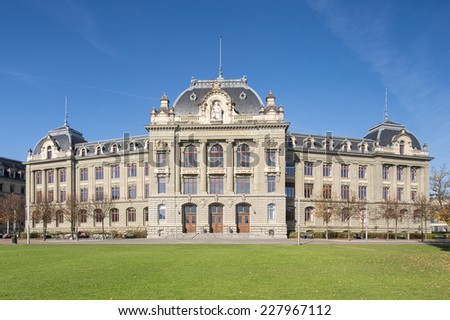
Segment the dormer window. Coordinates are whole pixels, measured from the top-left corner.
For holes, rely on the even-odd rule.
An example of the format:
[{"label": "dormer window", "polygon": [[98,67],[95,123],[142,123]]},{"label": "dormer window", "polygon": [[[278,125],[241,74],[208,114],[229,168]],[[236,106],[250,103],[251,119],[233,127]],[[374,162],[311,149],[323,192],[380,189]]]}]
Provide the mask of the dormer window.
[{"label": "dormer window", "polygon": [[8,169],[9,173],[9,177],[11,178],[15,178],[16,176],[16,170],[14,169]]},{"label": "dormer window", "polygon": [[327,140],[326,139],[325,144],[324,146],[325,150],[329,151],[332,150],[332,140]]},{"label": "dormer window", "polygon": [[306,139],[306,142],[304,144],[305,148],[310,149],[312,148],[313,144],[313,143],[312,139]]},{"label": "dormer window", "polygon": [[135,151],[136,150],[135,143],[134,142],[130,142],[129,146],[129,150],[131,151]]},{"label": "dormer window", "polygon": [[87,156],[87,152],[85,148],[82,148],[80,151],[80,156],[82,157],[86,157]]},{"label": "dormer window", "polygon": [[112,153],[117,153],[118,152],[118,148],[117,144],[113,144],[111,150]]},{"label": "dormer window", "polygon": [[399,151],[400,155],[404,155],[405,148],[405,144],[404,141],[400,141],[399,147]]},{"label": "dormer window", "polygon": [[347,152],[351,150],[351,143],[347,141],[343,143],[342,150],[345,152]]},{"label": "dormer window", "polygon": [[96,155],[101,155],[101,147],[99,146],[97,146],[95,152]]},{"label": "dormer window", "polygon": [[47,148],[47,159],[52,159],[52,148],[53,147],[49,146]]},{"label": "dormer window", "polygon": [[4,169],[2,166],[0,169],[0,176],[4,176]]}]

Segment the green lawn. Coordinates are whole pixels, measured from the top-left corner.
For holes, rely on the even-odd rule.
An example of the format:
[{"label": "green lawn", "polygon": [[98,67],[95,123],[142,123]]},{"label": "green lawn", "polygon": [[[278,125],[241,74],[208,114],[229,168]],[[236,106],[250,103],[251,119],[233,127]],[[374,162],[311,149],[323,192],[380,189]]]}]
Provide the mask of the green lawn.
[{"label": "green lawn", "polygon": [[0,245],[0,299],[449,299],[449,246],[411,245],[258,245],[108,245],[70,245]]}]

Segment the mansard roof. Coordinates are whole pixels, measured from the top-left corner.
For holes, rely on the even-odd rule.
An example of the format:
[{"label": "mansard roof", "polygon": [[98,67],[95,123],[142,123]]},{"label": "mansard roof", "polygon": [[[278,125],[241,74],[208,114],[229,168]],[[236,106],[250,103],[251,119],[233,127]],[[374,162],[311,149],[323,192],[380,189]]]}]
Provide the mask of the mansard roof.
[{"label": "mansard roof", "polygon": [[391,121],[386,119],[382,122],[369,129],[369,131],[363,138],[373,140],[378,142],[380,146],[388,146],[392,144],[394,138],[399,134],[403,133],[410,137],[412,144],[412,148],[417,150],[421,150],[421,146],[419,141],[415,135],[408,131],[407,131],[405,126],[399,123]]},{"label": "mansard roof", "polygon": [[224,79],[220,77],[213,80],[198,80],[193,78],[189,87],[178,96],[173,105],[176,116],[195,115],[198,113],[200,103],[207,93],[210,92],[214,84],[219,84],[220,88],[228,94],[235,105],[234,109],[239,114],[258,114],[263,103],[261,98],[247,83],[247,79],[245,76],[240,79]]},{"label": "mansard roof", "polygon": [[36,145],[33,152],[34,155],[39,154],[43,145],[45,140],[49,137],[56,143],[60,151],[67,151],[71,148],[74,148],[75,144],[85,142],[87,141],[84,138],[82,133],[70,127],[65,123],[63,126],[50,130],[47,135],[40,140]]}]

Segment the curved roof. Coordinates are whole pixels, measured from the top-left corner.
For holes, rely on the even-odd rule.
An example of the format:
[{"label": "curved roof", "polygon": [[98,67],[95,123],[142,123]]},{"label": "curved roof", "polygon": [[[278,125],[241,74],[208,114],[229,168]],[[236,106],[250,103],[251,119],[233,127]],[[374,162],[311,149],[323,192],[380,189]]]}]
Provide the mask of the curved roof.
[{"label": "curved roof", "polygon": [[47,138],[49,136],[56,142],[58,146],[60,151],[69,151],[70,147],[74,148],[74,145],[78,143],[87,142],[83,137],[82,133],[69,127],[66,123],[64,126],[49,131],[47,135],[40,140],[36,145],[33,152],[35,155],[40,153],[42,146],[44,142]]},{"label": "curved roof", "polygon": [[214,80],[200,80],[192,79],[190,87],[181,93],[174,102],[173,107],[176,115],[196,115],[199,110],[199,104],[208,92],[210,92],[214,84],[218,83],[221,89],[230,95],[231,99],[235,105],[235,111],[240,114],[258,114],[263,102],[259,95],[250,87],[247,84],[247,79],[245,76],[240,79],[228,79],[218,78]]},{"label": "curved roof", "polygon": [[375,141],[379,141],[380,146],[387,146],[391,144],[394,137],[399,134],[404,130],[404,133],[409,136],[412,142],[412,146],[414,149],[421,150],[421,146],[419,141],[415,135],[408,131],[406,129],[404,125],[388,120],[384,120],[384,121],[369,129],[369,132],[365,135],[364,139],[370,139]]}]

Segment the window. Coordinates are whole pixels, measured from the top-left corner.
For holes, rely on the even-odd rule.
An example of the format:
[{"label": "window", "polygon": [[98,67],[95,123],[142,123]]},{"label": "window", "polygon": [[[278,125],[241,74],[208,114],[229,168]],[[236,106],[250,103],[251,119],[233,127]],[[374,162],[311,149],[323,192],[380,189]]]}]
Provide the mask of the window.
[{"label": "window", "polygon": [[312,207],[306,207],[305,210],[305,221],[314,221],[314,208]]},{"label": "window", "polygon": [[52,148],[53,147],[49,146],[47,148],[47,159],[52,159]]},{"label": "window", "polygon": [[193,145],[188,145],[184,150],[184,167],[189,168],[197,167],[197,154],[196,147]]},{"label": "window", "polygon": [[390,188],[388,187],[383,187],[383,195],[382,193],[383,200],[387,200],[386,201],[390,199]]},{"label": "window", "polygon": [[137,191],[136,186],[135,184],[130,184],[132,185],[128,185],[128,199],[136,199],[137,195]]},{"label": "window", "polygon": [[286,214],[286,221],[294,221],[295,219],[295,209],[292,207],[287,207]]},{"label": "window", "polygon": [[150,196],[150,186],[147,182],[145,185],[145,198],[149,198]]},{"label": "window", "polygon": [[417,196],[417,190],[413,189],[412,191],[411,189],[411,200],[414,201],[416,200]]},{"label": "window", "polygon": [[148,162],[145,162],[144,167],[144,172],[145,176],[149,176],[150,168],[150,166]]},{"label": "window", "polygon": [[167,153],[165,152],[158,152],[157,155],[157,164],[156,162],[157,167],[161,168],[162,167],[166,167],[167,165]]},{"label": "window", "polygon": [[217,168],[218,167],[223,167],[223,149],[221,145],[217,144],[213,146],[212,146],[210,150],[209,159],[209,167]]},{"label": "window", "polygon": [[42,201],[42,190],[38,190],[37,192],[36,190],[36,202],[38,203]]},{"label": "window", "polygon": [[326,177],[330,177],[331,175],[332,164],[330,163],[323,163],[323,176]]},{"label": "window", "polygon": [[275,220],[275,205],[273,204],[269,204],[267,207],[268,219],[271,220]]},{"label": "window", "polygon": [[110,210],[111,217],[111,221],[112,223],[119,222],[119,210],[115,208],[114,208]]},{"label": "window", "polygon": [[36,177],[36,184],[42,184],[42,173],[43,172],[40,171],[36,172],[35,179]]},{"label": "window", "polygon": [[307,176],[312,176],[313,174],[313,162],[305,162],[304,165],[304,175]]},{"label": "window", "polygon": [[83,148],[80,150],[80,154],[82,157],[86,157],[87,156],[87,152],[85,148]]},{"label": "window", "polygon": [[101,155],[101,147],[99,146],[97,146],[95,152],[96,155]]},{"label": "window", "polygon": [[403,201],[403,199],[404,189],[402,187],[398,187],[400,188],[397,188],[397,200],[399,201]]},{"label": "window", "polygon": [[118,185],[113,185],[111,188],[111,198],[112,200],[116,200],[120,199],[120,186]]},{"label": "window", "polygon": [[99,167],[95,167],[95,180],[103,180],[104,176],[104,170],[103,166],[97,166]]},{"label": "window", "polygon": [[330,184],[324,184],[323,187],[323,198],[326,199],[331,199],[332,195],[332,185]]},{"label": "window", "polygon": [[358,199],[361,200],[366,200],[367,198],[367,186],[359,186],[358,189]]},{"label": "window", "polygon": [[185,177],[183,180],[184,185],[183,186],[183,193],[186,194],[197,194],[197,177]]},{"label": "window", "polygon": [[112,154],[113,153],[117,153],[118,152],[118,148],[117,144],[114,144],[111,149]]},{"label": "window", "polygon": [[95,200],[98,201],[102,201],[104,198],[104,190],[103,186],[96,186],[95,191]]},{"label": "window", "polygon": [[417,174],[418,168],[416,167],[412,167],[411,170],[411,181],[413,182],[417,182]]},{"label": "window", "polygon": [[158,192],[159,194],[164,193],[166,193],[166,177],[158,177]]},{"label": "window", "polygon": [[148,207],[145,207],[143,210],[143,214],[144,222],[148,222],[149,220],[149,212]]},{"label": "window", "polygon": [[111,175],[113,179],[121,178],[120,177],[120,166],[118,165],[113,165],[111,168]]},{"label": "window", "polygon": [[159,220],[165,220],[166,218],[166,206],[164,205],[159,205],[158,208],[158,216]]},{"label": "window", "polygon": [[272,166],[272,167],[276,166],[276,151],[273,151],[271,150],[266,152],[266,165],[268,166]]},{"label": "window", "polygon": [[96,223],[102,223],[104,219],[104,217],[101,210],[98,209],[94,211],[95,218]]},{"label": "window", "polygon": [[81,210],[79,211],[80,223],[87,223],[87,214],[86,210]]},{"label": "window", "polygon": [[64,214],[60,211],[57,212],[56,220],[58,224],[60,224],[64,223]]},{"label": "window", "polygon": [[305,183],[304,186],[304,197],[307,198],[311,198],[313,195],[313,184],[311,183]]},{"label": "window", "polygon": [[341,177],[344,178],[348,178],[349,176],[349,165],[347,164],[341,164]]},{"label": "window", "polygon": [[325,149],[328,151],[332,150],[332,141],[330,140],[326,140],[325,145]]},{"label": "window", "polygon": [[358,178],[361,179],[365,179],[367,178],[366,174],[367,176],[367,166],[361,165],[359,165],[358,168]]},{"label": "window", "polygon": [[209,179],[209,193],[212,194],[223,194],[224,181],[223,177],[219,177],[211,176]]},{"label": "window", "polygon": [[403,176],[404,168],[400,166],[398,166],[397,169],[397,179],[398,181],[402,181],[403,180]]},{"label": "window", "polygon": [[[53,202],[54,200],[54,193],[53,189],[49,189],[48,192],[48,200],[49,202]],[[12,187],[12,191],[11,192],[15,191],[14,190],[14,186],[10,186]]]},{"label": "window", "polygon": [[127,221],[130,222],[136,222],[136,209],[134,208],[128,208],[127,211]]},{"label": "window", "polygon": [[4,191],[3,190],[3,184],[0,183],[0,192]]},{"label": "window", "polygon": [[60,202],[65,202],[66,200],[66,190],[62,188],[60,190]]},{"label": "window", "polygon": [[286,183],[285,188],[285,190],[287,198],[295,198],[295,184],[293,183]]},{"label": "window", "polygon": [[130,142],[129,145],[129,150],[131,151],[135,151],[136,150],[136,146],[134,142]]},{"label": "window", "polygon": [[360,149],[361,153],[365,153],[367,149],[367,148],[366,144],[361,144]]},{"label": "window", "polygon": [[67,177],[66,176],[66,169],[60,169],[59,174],[60,172],[60,182],[66,182]]},{"label": "window", "polygon": [[347,222],[349,218],[349,209],[347,208],[343,208],[341,212],[342,223],[343,222]]},{"label": "window", "polygon": [[84,187],[82,188],[80,188],[80,201],[84,202],[88,201],[88,188]]},{"label": "window", "polygon": [[48,173],[48,183],[51,184],[49,183],[54,183],[54,170],[49,170]]},{"label": "window", "polygon": [[286,164],[286,174],[293,175],[295,175],[295,162],[293,161],[287,161]]},{"label": "window", "polygon": [[137,173],[137,167],[136,163],[129,163],[128,168],[128,177],[136,177]]},{"label": "window", "polygon": [[350,189],[349,185],[341,185],[341,199],[346,200],[350,199],[349,198]]},{"label": "window", "polygon": [[404,141],[400,141],[399,147],[399,151],[400,155],[404,155],[405,148],[405,144]]},{"label": "window", "polygon": [[390,173],[389,175],[390,167],[387,165],[383,165],[382,170],[382,179],[385,180],[389,180],[389,179]]},{"label": "window", "polygon": [[237,167],[249,167],[250,165],[250,149],[248,145],[246,144],[240,144],[237,150]]},{"label": "window", "polygon": [[80,171],[80,180],[83,181],[87,181],[88,179],[88,168],[81,168]]},{"label": "window", "polygon": [[270,193],[274,193],[275,191],[276,182],[275,180],[275,176],[268,176],[267,179],[268,184],[267,185],[268,187],[267,192]]},{"label": "window", "polygon": [[250,177],[243,177],[241,176],[236,178],[236,193],[241,194],[249,194],[250,192]]}]

